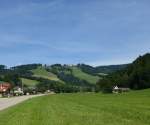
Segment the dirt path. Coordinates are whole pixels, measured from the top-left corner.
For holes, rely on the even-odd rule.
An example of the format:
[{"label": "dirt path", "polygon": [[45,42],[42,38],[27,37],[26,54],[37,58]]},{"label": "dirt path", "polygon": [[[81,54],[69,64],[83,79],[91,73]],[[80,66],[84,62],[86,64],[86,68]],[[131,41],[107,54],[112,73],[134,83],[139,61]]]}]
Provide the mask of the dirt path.
[{"label": "dirt path", "polygon": [[7,108],[17,104],[24,101],[34,97],[42,96],[45,94],[38,94],[40,95],[36,95],[22,96],[18,97],[6,98],[0,98],[0,111]]}]

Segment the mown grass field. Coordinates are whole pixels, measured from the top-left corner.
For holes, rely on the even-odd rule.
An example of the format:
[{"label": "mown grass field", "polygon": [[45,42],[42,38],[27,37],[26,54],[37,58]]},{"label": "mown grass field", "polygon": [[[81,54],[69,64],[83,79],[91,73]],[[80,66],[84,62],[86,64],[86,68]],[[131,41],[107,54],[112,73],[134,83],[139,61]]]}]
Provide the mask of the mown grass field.
[{"label": "mown grass field", "polygon": [[64,94],[52,95],[31,99],[23,103],[11,108],[4,110],[0,112],[0,125],[150,125],[150,90],[143,90],[145,91],[130,92],[130,93],[114,95],[115,94],[102,94],[98,93],[98,94],[90,93],[82,94],[84,93],[74,94]]},{"label": "mown grass field", "polygon": [[92,84],[96,84],[96,83],[100,78],[97,76],[93,76],[89,74],[82,72],[79,68],[75,67],[72,68],[73,72],[73,75],[79,78],[87,81]]},{"label": "mown grass field", "polygon": [[56,75],[50,72],[46,71],[47,70],[42,67],[38,67],[37,69],[32,70],[32,72],[33,72],[35,77],[40,77],[45,78],[51,80],[58,81],[59,80]]}]

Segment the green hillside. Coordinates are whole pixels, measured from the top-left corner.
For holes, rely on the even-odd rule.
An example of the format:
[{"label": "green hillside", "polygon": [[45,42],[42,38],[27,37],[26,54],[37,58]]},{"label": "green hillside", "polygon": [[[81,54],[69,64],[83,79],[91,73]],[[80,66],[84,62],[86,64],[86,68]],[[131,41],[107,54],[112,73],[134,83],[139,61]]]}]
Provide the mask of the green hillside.
[{"label": "green hillside", "polygon": [[115,65],[101,66],[94,67],[89,65],[83,64],[78,64],[77,67],[79,68],[84,72],[89,74],[96,75],[100,73],[105,74],[109,74],[120,70],[125,69],[128,65],[129,64]]},{"label": "green hillside", "polygon": [[135,91],[123,94],[97,94],[91,93],[65,94],[61,94],[45,96],[32,99],[29,100],[13,107],[0,112],[0,125],[150,125],[150,112],[149,108],[150,102],[150,89],[146,90],[140,91]]},{"label": "green hillside", "polygon": [[94,76],[83,72],[82,70],[77,67],[72,67],[73,74],[74,76],[84,80],[88,81],[89,83],[96,84],[96,83],[99,79],[99,77],[98,76]]},{"label": "green hillside", "polygon": [[76,67],[77,68],[70,66],[66,65],[56,64],[49,66],[42,66],[42,64],[25,64],[27,65],[22,65],[14,67],[12,67],[9,69],[4,69],[3,66],[0,73],[3,74],[0,76],[0,80],[3,81],[9,82],[15,86],[22,86],[21,82],[21,80],[23,84],[27,86],[24,87],[36,86],[37,90],[37,91],[42,92],[46,91],[48,89],[52,89],[56,92],[66,92],[70,93],[70,92],[89,91],[93,91],[93,89],[98,78],[98,76],[94,76],[87,73],[85,73],[78,68]]},{"label": "green hillside", "polygon": [[25,79],[27,78],[21,78],[23,85],[30,86],[28,87],[32,86],[30,87],[37,85],[39,82],[35,80]]},{"label": "green hillside", "polygon": [[113,86],[118,85],[120,87],[126,87],[137,90],[142,89],[150,88],[150,54],[148,53],[142,56],[139,56],[134,62],[130,64],[124,69],[111,74],[107,76],[102,80],[99,81],[97,85],[98,85],[101,90],[107,90],[112,89]]},{"label": "green hillside", "polygon": [[123,64],[119,65],[113,65],[103,66],[99,66],[95,67],[95,72],[99,73],[110,74],[115,72],[121,70],[125,69],[129,64]]},{"label": "green hillside", "polygon": [[[150,54],[148,53],[142,56],[141,56],[134,61],[134,62],[127,65],[118,65],[99,67],[93,67],[88,65],[82,64],[75,65],[73,66],[64,64],[64,65],[60,64],[56,64],[47,66],[43,66],[42,64],[29,64],[17,66],[16,67],[6,68],[6,66],[2,65],[0,67],[0,81],[4,81],[8,82],[12,84],[12,86],[22,86],[20,78],[21,80],[22,78],[23,83],[28,86],[32,86],[36,85],[37,89],[37,91],[42,91],[42,92],[48,89],[52,89],[56,92],[72,92],[87,91],[89,92],[94,90],[97,91],[103,91],[108,90],[108,92],[112,92],[112,90],[113,86],[117,85],[120,87],[127,87],[133,89],[143,89],[150,88]],[[106,69],[110,71],[111,69],[111,74],[106,74],[99,71],[103,71],[100,69]]]},{"label": "green hillside", "polygon": [[56,75],[52,73],[47,71],[46,69],[42,67],[38,67],[38,68],[31,70],[34,75],[32,76],[46,78],[47,79],[57,81],[59,80]]}]

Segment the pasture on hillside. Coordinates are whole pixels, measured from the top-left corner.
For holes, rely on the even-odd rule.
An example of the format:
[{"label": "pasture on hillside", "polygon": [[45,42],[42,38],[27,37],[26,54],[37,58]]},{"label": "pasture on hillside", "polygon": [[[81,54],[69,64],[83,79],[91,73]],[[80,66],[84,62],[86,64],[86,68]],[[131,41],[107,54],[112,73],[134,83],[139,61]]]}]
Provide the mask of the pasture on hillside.
[{"label": "pasture on hillside", "polygon": [[32,87],[36,86],[39,82],[35,80],[31,80],[26,78],[21,78],[23,85],[28,85],[26,86]]},{"label": "pasture on hillside", "polygon": [[122,94],[112,94],[88,93],[66,94],[62,94],[50,95],[31,99],[15,106],[7,109],[0,112],[0,125],[150,125],[150,90],[135,91],[131,92]]},{"label": "pasture on hillside", "polygon": [[56,75],[50,72],[46,71],[46,69],[42,67],[38,67],[37,69],[32,70],[32,72],[34,75],[33,76],[37,77],[41,77],[47,79],[57,81],[59,80]]},{"label": "pasture on hillside", "polygon": [[74,67],[72,68],[73,74],[74,76],[79,78],[83,80],[85,80],[92,84],[96,84],[96,83],[100,78],[101,77],[91,75],[86,73],[82,71],[80,71],[82,70],[76,67]]}]

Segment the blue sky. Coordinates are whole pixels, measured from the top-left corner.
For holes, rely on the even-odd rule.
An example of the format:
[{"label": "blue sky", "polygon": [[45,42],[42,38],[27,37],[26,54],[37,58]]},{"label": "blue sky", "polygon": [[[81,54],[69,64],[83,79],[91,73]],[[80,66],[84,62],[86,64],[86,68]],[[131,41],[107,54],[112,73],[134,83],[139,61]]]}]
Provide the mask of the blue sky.
[{"label": "blue sky", "polygon": [[34,63],[52,64],[55,63],[69,64],[84,63],[94,65],[98,65],[121,64],[131,62],[138,56],[150,51],[150,1],[148,0],[0,0],[0,63],[10,66],[21,64]]}]

